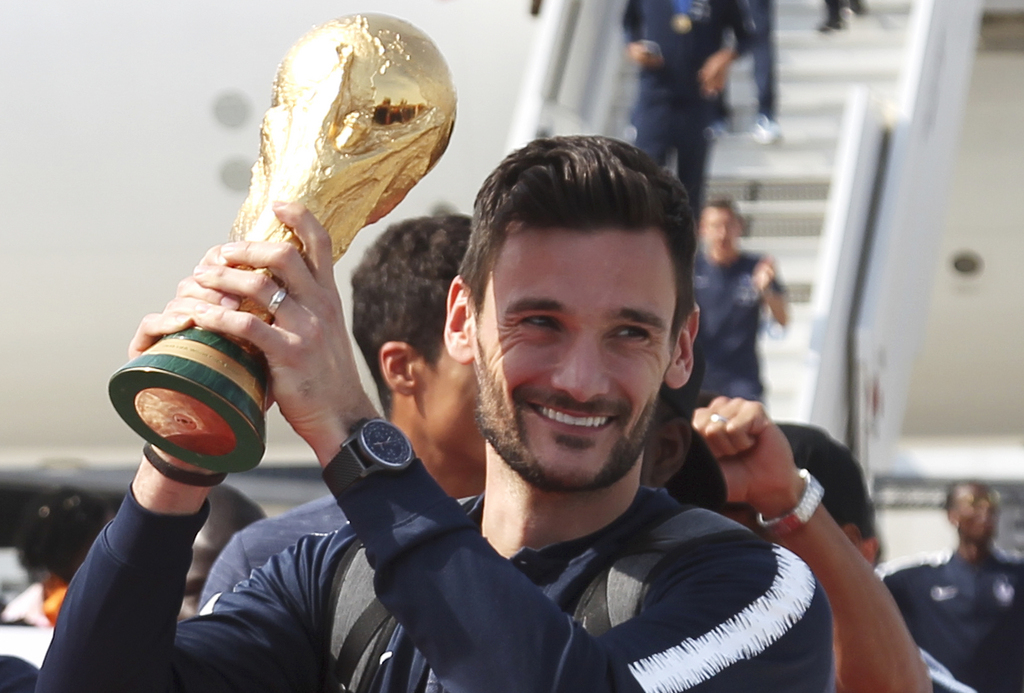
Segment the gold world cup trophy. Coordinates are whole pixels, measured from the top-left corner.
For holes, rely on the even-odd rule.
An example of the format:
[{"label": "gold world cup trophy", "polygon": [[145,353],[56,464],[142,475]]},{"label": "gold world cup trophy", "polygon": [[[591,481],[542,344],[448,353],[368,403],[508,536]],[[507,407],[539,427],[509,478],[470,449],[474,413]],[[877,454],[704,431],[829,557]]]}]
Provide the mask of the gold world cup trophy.
[{"label": "gold world cup trophy", "polygon": [[[445,150],[454,124],[456,100],[448,65],[432,41],[412,25],[392,17],[372,14],[343,17],[316,27],[299,40],[284,59],[276,75],[272,105],[262,123],[260,156],[253,168],[249,194],[234,222],[230,240],[301,242],[273,215],[273,201],[302,201],[331,235],[335,263],[345,252],[359,229],[389,213],[433,166]],[[147,441],[184,461],[217,472],[240,472],[257,466],[265,450],[265,408],[268,379],[266,361],[255,347],[194,327],[166,337],[116,372],[109,381],[109,395],[119,415]],[[242,305],[270,323],[272,316],[260,306]]]}]

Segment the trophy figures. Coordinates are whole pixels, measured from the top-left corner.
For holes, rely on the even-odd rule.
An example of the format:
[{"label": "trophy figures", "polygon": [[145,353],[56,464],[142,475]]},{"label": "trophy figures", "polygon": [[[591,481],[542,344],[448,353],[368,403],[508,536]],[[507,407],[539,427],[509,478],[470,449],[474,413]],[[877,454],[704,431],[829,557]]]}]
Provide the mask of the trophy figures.
[{"label": "trophy figures", "polygon": [[[285,241],[301,244],[277,219],[271,206],[274,201],[302,201],[330,233],[336,262],[362,227],[388,214],[432,167],[445,150],[454,124],[455,92],[446,62],[432,41],[409,23],[383,15],[355,15],[334,20],[311,30],[294,45],[277,70],[272,104],[262,123],[260,156],[253,168],[249,194],[234,222],[230,240]],[[181,460],[218,472],[244,471],[258,465],[265,449],[266,364],[258,349],[195,327],[166,337],[117,371],[108,383],[111,400],[120,416],[146,440]],[[273,318],[261,307],[242,305],[269,322]]]}]

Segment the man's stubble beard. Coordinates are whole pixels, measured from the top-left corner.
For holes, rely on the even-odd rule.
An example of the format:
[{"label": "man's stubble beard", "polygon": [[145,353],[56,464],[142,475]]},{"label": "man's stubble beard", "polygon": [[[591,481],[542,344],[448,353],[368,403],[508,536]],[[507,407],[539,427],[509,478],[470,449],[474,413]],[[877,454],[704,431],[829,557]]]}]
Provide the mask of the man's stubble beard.
[{"label": "man's stubble beard", "polygon": [[[622,436],[613,446],[605,463],[591,480],[576,481],[560,478],[549,473],[528,448],[522,412],[528,405],[521,401],[522,397],[513,392],[511,412],[498,384],[486,367],[480,366],[476,360],[474,366],[479,386],[475,416],[477,424],[483,436],[510,469],[531,486],[541,491],[559,493],[596,491],[610,487],[628,474],[637,463],[644,448],[656,405],[657,394],[646,404],[631,433]],[[581,450],[591,446],[592,442],[585,438],[559,434],[554,440],[568,450]],[[621,403],[616,414],[616,423],[627,419],[631,411],[627,404]],[[478,344],[479,353],[483,353],[482,346]],[[547,399],[558,399],[556,395]]]}]

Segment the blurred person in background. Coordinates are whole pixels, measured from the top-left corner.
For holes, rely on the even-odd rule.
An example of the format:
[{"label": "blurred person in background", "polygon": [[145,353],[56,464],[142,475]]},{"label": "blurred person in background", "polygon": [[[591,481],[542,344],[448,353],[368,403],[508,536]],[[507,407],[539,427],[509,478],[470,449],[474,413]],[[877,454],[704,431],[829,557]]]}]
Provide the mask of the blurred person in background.
[{"label": "blurred person in background", "polygon": [[[774,21],[775,7],[774,0],[748,0],[747,5],[751,20],[751,36],[749,44],[749,52],[753,60],[753,76],[757,92],[757,114],[750,134],[756,143],[767,145],[777,143],[782,139],[782,131],[776,119],[776,105],[777,83],[775,64],[776,58],[774,31]],[[730,110],[726,103],[724,90],[718,97],[716,118],[711,126],[711,134],[716,138],[729,131]]]},{"label": "blurred person in background", "polygon": [[998,519],[999,497],[988,485],[973,481],[956,483],[949,488],[946,501],[947,517],[959,536],[956,551],[946,551],[893,560],[881,566],[879,572],[895,599],[915,640],[958,679],[973,687],[980,693],[1019,693],[1024,685],[1024,593],[1024,558],[1004,552],[994,546]]},{"label": "blurred person in background", "polygon": [[773,258],[741,251],[739,244],[743,223],[731,199],[722,198],[710,201],[701,214],[699,226],[701,245],[695,261],[694,281],[695,297],[700,310],[700,327],[695,341],[703,348],[707,365],[703,388],[722,395],[760,401],[763,397],[764,387],[761,380],[757,341],[763,313],[767,312],[775,322],[784,327],[788,321],[788,306],[785,288],[779,279]]},{"label": "blurred person in background", "polygon": [[19,623],[41,627],[50,627],[55,624],[69,583],[81,564],[98,533],[113,516],[113,509],[103,497],[70,487],[41,494],[28,504],[15,537],[19,560],[33,581],[33,585],[7,605],[0,617],[0,623]]},{"label": "blurred person in background", "polygon": [[845,25],[842,14],[844,9],[855,15],[863,15],[867,13],[867,8],[863,0],[825,0],[826,18],[824,22],[818,27],[818,31],[822,33],[830,33],[844,29]]},{"label": "blurred person in background", "polygon": [[[738,0],[629,0],[623,20],[627,39],[627,55],[640,69],[639,90],[632,118],[637,146],[662,165],[666,164],[671,150],[675,151],[677,176],[689,195],[690,205],[695,214],[702,207],[705,172],[712,138],[711,126],[716,117],[719,98],[725,87],[732,62],[747,50],[752,28],[745,3]],[[725,44],[730,32],[736,38],[732,46]]]}]

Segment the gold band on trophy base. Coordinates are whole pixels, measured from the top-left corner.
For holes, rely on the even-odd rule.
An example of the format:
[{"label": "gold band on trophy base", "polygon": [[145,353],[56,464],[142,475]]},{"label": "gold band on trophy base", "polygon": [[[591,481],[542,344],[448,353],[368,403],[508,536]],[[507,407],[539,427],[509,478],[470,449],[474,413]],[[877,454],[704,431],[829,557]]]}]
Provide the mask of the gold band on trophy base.
[{"label": "gold band on trophy base", "polygon": [[682,13],[676,13],[671,20],[671,28],[677,33],[682,34],[686,34],[690,32],[692,28],[692,21],[689,15]]},{"label": "gold band on trophy base", "polygon": [[[331,235],[333,258],[337,262],[360,229],[389,213],[445,152],[454,123],[456,100],[450,71],[442,55],[428,37],[407,22],[384,15],[355,15],[337,19],[312,29],[294,45],[277,70],[272,104],[262,123],[260,156],[253,168],[249,193],[236,218],[230,236],[231,240],[300,242],[276,217],[271,206],[274,201],[301,201]],[[181,460],[218,472],[244,471],[259,464],[265,449],[265,403],[268,378],[264,359],[226,337],[194,328],[165,338],[111,376],[110,397],[120,416],[147,441]],[[273,318],[264,309],[245,300],[242,308],[271,323]]]}]

